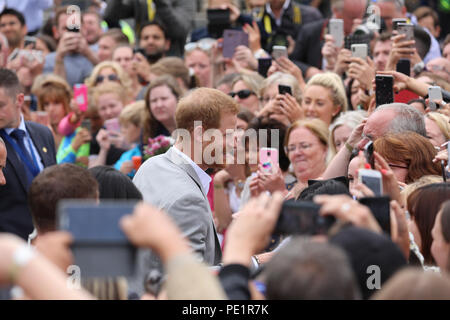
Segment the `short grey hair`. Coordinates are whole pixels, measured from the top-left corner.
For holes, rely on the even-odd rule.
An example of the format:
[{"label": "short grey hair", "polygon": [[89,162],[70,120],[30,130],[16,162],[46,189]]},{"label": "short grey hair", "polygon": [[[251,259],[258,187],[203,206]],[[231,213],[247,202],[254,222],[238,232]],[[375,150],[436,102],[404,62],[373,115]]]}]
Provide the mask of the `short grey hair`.
[{"label": "short grey hair", "polygon": [[0,144],[4,144],[2,145],[6,146],[4,141],[0,136]]},{"label": "short grey hair", "polygon": [[396,7],[397,11],[401,11],[405,5],[405,1],[403,0],[377,0],[376,3],[394,3],[395,7]]},{"label": "short grey hair", "polygon": [[[344,7],[344,4],[345,0],[331,0],[331,8],[334,9],[339,10],[337,11],[342,11]],[[360,2],[365,2],[366,6],[368,5],[368,0],[360,0]]]},{"label": "short grey hair", "polygon": [[330,133],[330,142],[329,144],[333,152],[335,153],[337,152],[335,143],[334,142],[334,132],[339,126],[345,125],[352,129],[352,130],[360,124],[367,116],[367,112],[364,110],[353,110],[351,111],[347,111],[340,114],[329,127]]},{"label": "short grey hair", "polygon": [[409,131],[415,132],[427,138],[424,116],[418,110],[411,106],[403,103],[392,103],[388,104],[382,105],[375,109],[375,112],[382,112],[386,110],[391,110],[395,112],[396,116],[390,122],[386,133],[400,133],[404,132]]}]

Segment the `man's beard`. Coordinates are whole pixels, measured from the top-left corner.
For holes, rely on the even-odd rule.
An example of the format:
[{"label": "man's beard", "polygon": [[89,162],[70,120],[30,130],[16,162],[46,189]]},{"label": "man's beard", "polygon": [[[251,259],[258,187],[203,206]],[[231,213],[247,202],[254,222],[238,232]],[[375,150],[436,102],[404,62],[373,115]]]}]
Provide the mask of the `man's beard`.
[{"label": "man's beard", "polygon": [[157,61],[165,56],[165,51],[161,50],[150,54],[147,53],[146,57],[148,62],[151,64],[153,64],[157,62]]},{"label": "man's beard", "polygon": [[9,46],[15,48],[15,47],[19,47],[21,42],[21,40],[20,35],[16,35],[10,38],[7,38]]}]

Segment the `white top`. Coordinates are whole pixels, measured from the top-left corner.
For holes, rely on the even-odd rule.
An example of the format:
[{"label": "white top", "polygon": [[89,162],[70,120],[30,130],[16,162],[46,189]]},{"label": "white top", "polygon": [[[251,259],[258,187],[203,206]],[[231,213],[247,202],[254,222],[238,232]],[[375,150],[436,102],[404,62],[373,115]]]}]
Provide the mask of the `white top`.
[{"label": "white top", "polygon": [[189,163],[197,174],[199,178],[205,192],[205,195],[209,194],[208,193],[211,181],[212,180],[210,176],[202,169],[190,158],[176,147],[173,147],[174,151]]},{"label": "white top", "polygon": [[269,3],[266,3],[266,10],[268,14],[272,16],[275,20],[278,27],[280,27],[280,26],[282,22],[282,18],[285,11],[289,7],[291,0],[286,0],[281,11],[281,13],[280,18],[276,18],[271,8]]}]

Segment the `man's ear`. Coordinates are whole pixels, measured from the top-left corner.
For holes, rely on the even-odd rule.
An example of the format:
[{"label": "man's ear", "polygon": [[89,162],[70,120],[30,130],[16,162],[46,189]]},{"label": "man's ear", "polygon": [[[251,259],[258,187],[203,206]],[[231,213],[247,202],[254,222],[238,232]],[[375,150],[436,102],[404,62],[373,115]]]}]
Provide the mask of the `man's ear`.
[{"label": "man's ear", "polygon": [[194,141],[199,142],[201,143],[203,140],[203,129],[201,125],[197,125],[199,126],[194,127],[193,131],[192,135],[193,134]]},{"label": "man's ear", "polygon": [[165,42],[165,50],[166,52],[169,51],[171,44],[171,40],[169,39],[168,38]]},{"label": "man's ear", "polygon": [[22,36],[25,37],[27,35],[28,31],[27,27],[25,24],[22,28]]},{"label": "man's ear", "polygon": [[16,106],[21,110],[23,106],[24,102],[24,95],[23,93],[19,93],[18,95],[17,93],[16,100]]}]

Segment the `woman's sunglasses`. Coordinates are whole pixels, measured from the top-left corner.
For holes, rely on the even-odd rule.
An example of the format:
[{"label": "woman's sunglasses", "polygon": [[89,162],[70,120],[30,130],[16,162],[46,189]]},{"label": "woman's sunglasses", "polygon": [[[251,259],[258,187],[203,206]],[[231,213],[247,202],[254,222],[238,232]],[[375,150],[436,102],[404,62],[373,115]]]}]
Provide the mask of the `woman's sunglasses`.
[{"label": "woman's sunglasses", "polygon": [[245,90],[241,90],[237,92],[230,92],[229,95],[234,98],[236,95],[241,99],[245,99],[249,97],[251,95],[256,94],[252,91],[247,89]]},{"label": "woman's sunglasses", "polygon": [[119,80],[117,75],[115,74],[111,74],[107,76],[105,76],[101,75],[97,76],[96,81],[97,84],[104,81],[107,77],[109,81],[117,81]]}]

